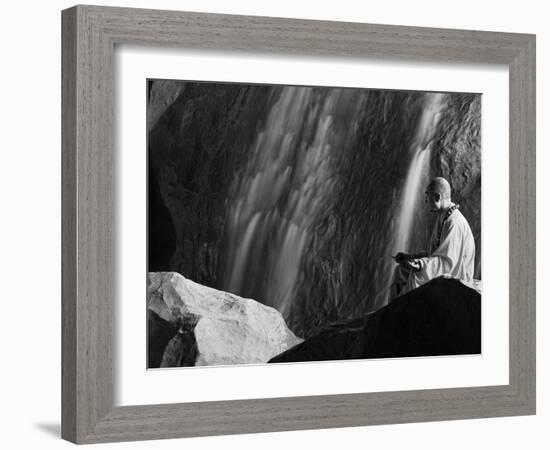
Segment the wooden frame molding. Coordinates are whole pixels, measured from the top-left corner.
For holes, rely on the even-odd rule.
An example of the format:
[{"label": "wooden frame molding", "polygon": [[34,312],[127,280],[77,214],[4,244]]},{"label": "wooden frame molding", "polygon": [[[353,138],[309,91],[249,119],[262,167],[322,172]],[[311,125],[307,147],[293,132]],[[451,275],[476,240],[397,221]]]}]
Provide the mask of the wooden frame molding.
[{"label": "wooden frame molding", "polygon": [[[260,432],[533,414],[535,410],[535,41],[534,35],[336,22],[87,6],[77,6],[62,12],[62,205],[63,209],[62,228],[62,438],[78,443],[86,443]],[[113,403],[113,379],[112,356],[114,296],[113,226],[114,211],[113,56],[115,44],[150,44],[191,48],[342,57],[378,57],[427,61],[505,64],[509,67],[510,95],[510,244],[509,314],[510,384],[498,386],[227,401],[115,407]]]}]

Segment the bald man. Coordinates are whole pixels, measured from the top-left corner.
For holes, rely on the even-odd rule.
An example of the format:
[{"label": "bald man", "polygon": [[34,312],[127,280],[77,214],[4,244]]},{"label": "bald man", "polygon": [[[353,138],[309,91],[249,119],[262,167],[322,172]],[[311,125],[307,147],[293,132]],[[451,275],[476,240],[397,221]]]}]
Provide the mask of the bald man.
[{"label": "bald man", "polygon": [[475,244],[473,234],[467,221],[459,210],[459,206],[451,202],[451,186],[443,177],[438,177],[431,180],[425,191],[425,202],[430,212],[437,215],[428,247],[428,251],[415,254],[398,253],[394,258],[398,264],[390,294],[390,298],[394,298],[420,286],[432,279],[442,276],[456,278],[469,285],[473,284],[475,253]]}]

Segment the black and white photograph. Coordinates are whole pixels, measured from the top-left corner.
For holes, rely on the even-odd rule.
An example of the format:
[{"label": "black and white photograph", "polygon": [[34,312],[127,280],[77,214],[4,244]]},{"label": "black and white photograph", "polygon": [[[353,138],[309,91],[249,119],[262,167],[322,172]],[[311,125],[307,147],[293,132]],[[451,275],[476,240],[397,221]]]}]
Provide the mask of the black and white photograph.
[{"label": "black and white photograph", "polygon": [[148,79],[146,85],[147,119],[147,359],[148,369],[201,366],[290,363],[481,354],[482,255],[481,250],[481,93],[387,90],[375,88],[279,85],[183,80]]}]

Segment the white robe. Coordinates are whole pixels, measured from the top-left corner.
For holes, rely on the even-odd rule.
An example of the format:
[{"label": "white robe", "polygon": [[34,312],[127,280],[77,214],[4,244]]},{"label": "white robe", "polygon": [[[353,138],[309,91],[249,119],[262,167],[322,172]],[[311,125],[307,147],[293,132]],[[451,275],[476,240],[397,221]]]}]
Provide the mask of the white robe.
[{"label": "white robe", "polygon": [[439,219],[435,224],[430,241],[429,256],[420,258],[421,271],[409,273],[406,290],[412,290],[433,279],[441,276],[445,276],[458,279],[472,287],[474,283],[475,243],[473,235],[468,222],[458,209],[455,209],[443,224],[438,243]]}]

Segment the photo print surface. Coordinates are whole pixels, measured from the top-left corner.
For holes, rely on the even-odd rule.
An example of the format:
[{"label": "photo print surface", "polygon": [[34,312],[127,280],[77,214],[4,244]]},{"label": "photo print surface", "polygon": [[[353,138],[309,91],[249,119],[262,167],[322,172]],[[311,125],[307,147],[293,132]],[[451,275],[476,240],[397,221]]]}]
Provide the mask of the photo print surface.
[{"label": "photo print surface", "polygon": [[337,360],[471,354],[481,353],[481,94],[457,93],[148,79],[147,84],[148,229],[147,318],[147,368],[245,364],[290,363]]}]

